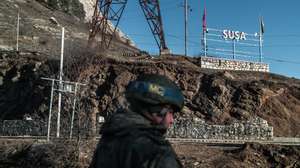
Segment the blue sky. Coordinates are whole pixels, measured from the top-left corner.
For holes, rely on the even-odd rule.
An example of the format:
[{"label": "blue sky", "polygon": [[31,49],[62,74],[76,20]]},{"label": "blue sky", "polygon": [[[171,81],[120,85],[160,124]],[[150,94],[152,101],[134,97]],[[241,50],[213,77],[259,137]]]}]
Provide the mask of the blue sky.
[{"label": "blue sky", "polygon": [[[188,56],[197,56],[203,52],[201,45],[202,23],[202,16],[205,5],[207,10],[207,15],[206,19],[208,28],[216,28],[222,30],[226,29],[245,32],[251,34],[259,31],[259,17],[263,16],[265,28],[263,48],[263,61],[270,64],[270,72],[300,79],[300,9],[299,11],[300,1],[296,0],[230,0],[225,1],[219,0],[188,0],[191,11],[188,15]],[[137,0],[129,0],[119,25],[120,29],[127,34],[136,44],[141,49],[147,51],[152,54],[160,53]],[[167,45],[173,53],[180,54],[184,54],[184,13],[183,4],[184,0],[160,0],[160,4],[163,23]],[[207,43],[213,47],[214,44]]]}]

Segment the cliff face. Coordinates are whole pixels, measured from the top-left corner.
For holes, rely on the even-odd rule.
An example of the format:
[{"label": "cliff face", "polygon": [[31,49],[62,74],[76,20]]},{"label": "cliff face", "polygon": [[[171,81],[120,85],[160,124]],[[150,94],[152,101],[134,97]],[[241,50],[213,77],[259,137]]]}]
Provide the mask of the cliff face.
[{"label": "cliff face", "polygon": [[115,110],[114,106],[114,102],[118,100],[128,82],[133,79],[139,74],[144,73],[156,73],[166,75],[176,82],[182,89],[185,96],[185,103],[186,103],[182,117],[186,116],[188,117],[197,116],[211,123],[220,124],[230,123],[236,120],[247,120],[252,117],[258,116],[268,121],[269,124],[274,127],[274,132],[275,136],[299,136],[300,106],[300,89],[299,80],[268,73],[248,72],[222,71],[217,71],[199,68],[195,60],[182,58],[160,58],[149,61],[141,62],[138,61],[134,62],[125,61],[121,62],[98,59],[88,64],[91,65],[86,69],[81,71],[79,78],[81,81],[85,81],[90,84],[89,92],[90,96],[89,98],[95,112],[99,112],[104,115]]},{"label": "cliff face", "polygon": [[[82,120],[80,131],[91,130],[96,122],[96,112],[104,116],[115,111],[122,104],[124,87],[140,73],[157,73],[166,75],[178,83],[184,93],[186,105],[180,118],[188,118],[196,115],[209,123],[224,124],[239,120],[246,120],[250,117],[258,116],[266,120],[274,129],[275,136],[294,136],[299,137],[300,89],[300,80],[273,74],[265,73],[222,71],[217,71],[198,68],[196,59],[179,57],[159,58],[139,60],[134,58],[119,57],[117,59],[103,55],[96,56],[87,54],[83,57],[79,56],[65,65],[65,80],[77,81],[88,85],[80,89],[78,104],[78,115],[89,120]],[[41,80],[41,77],[48,77],[57,78],[58,66],[58,60],[54,60],[42,55],[34,55],[34,53],[12,53],[6,54],[2,53],[0,67],[0,105],[1,119],[21,119],[24,115],[31,116],[36,121],[47,120],[49,110],[50,86],[46,81]],[[245,145],[239,149],[233,150],[218,148],[213,148],[204,145],[190,144],[173,144],[180,159],[186,167],[217,167],[223,165],[237,167],[253,167],[298,166],[299,148],[295,147],[286,147],[270,145]],[[46,164],[59,167],[66,165],[82,167],[87,167],[96,145],[94,142],[88,146],[88,141],[83,141],[82,148],[73,144],[69,146],[51,145],[21,145],[16,142],[10,142],[11,146],[7,149],[7,145],[0,145],[0,150],[3,156],[0,160],[0,165],[11,166],[29,165],[33,167]],[[69,117],[70,111],[65,100],[65,107],[62,111],[62,118]],[[66,151],[62,157],[61,150]],[[22,162],[14,162],[16,158]],[[9,152],[13,148],[16,152]],[[79,158],[76,152],[81,153]]]},{"label": "cliff face", "polygon": [[[300,80],[269,73],[225,71],[218,71],[199,68],[195,59],[180,57],[158,58],[143,61],[132,58],[121,57],[115,58],[102,55],[98,56],[79,54],[80,56],[69,61],[65,66],[65,80],[78,81],[88,85],[82,88],[80,98],[81,113],[84,113],[94,120],[97,113],[105,116],[115,111],[119,106],[123,99],[123,93],[125,88],[129,81],[135,79],[138,74],[145,73],[156,73],[165,75],[176,81],[182,89],[185,96],[185,107],[181,117],[191,117],[196,116],[205,120],[209,123],[220,124],[228,124],[237,120],[241,120],[245,121],[252,117],[258,116],[268,121],[269,124],[274,127],[274,132],[275,136],[295,136],[299,137],[300,121]],[[55,77],[58,71],[58,60],[49,60],[41,56],[37,60],[33,54],[27,55],[2,55],[1,76],[2,81],[0,90],[1,94],[1,100],[0,108],[2,119],[11,119],[18,116],[20,117],[26,113],[44,117],[47,116],[50,92],[49,83],[43,82],[40,77]]]},{"label": "cliff face", "polygon": [[1,119],[22,119],[25,114],[33,114],[39,111],[40,112],[44,113],[47,108],[45,108],[43,102],[47,99],[44,94],[49,94],[44,92],[45,87],[40,83],[40,77],[47,75],[51,70],[47,69],[50,67],[45,67],[45,64],[49,64],[51,66],[52,63],[48,62],[45,58],[39,55],[35,55],[31,53],[28,55],[26,54],[24,55],[16,53],[5,52],[1,52],[0,57],[1,62],[0,65],[0,101],[1,99],[0,108],[0,113]]}]

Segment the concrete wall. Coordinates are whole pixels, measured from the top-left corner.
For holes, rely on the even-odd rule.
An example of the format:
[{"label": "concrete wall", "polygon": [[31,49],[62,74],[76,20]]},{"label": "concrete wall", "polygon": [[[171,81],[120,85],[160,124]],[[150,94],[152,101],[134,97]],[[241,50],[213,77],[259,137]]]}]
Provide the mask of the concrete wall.
[{"label": "concrete wall", "polygon": [[273,138],[273,127],[269,126],[266,121],[260,118],[254,118],[247,121],[241,122],[235,122],[229,125],[211,125],[207,124],[204,120],[186,119],[180,120],[176,120],[173,125],[168,132],[167,137],[174,138],[183,138],[206,139],[213,139],[248,140],[269,140]]},{"label": "concrete wall", "polygon": [[[246,140],[268,140],[273,139],[273,127],[269,126],[266,121],[260,118],[254,118],[247,121],[239,122],[235,122],[231,124],[227,125],[211,125],[204,122],[206,121],[199,119],[196,118],[192,119],[185,119],[175,120],[173,126],[168,130],[167,137],[172,138],[182,138],[205,139]],[[47,123],[36,122],[32,120],[5,120],[0,122],[0,136],[22,136],[26,135],[37,136],[47,136]],[[69,133],[62,130],[69,130],[65,127],[61,127],[61,136],[64,137],[64,136],[68,137]],[[98,136],[98,132],[103,122],[97,124],[97,132],[95,136]],[[87,136],[85,131],[81,130],[80,136],[82,137]],[[78,136],[78,131],[75,127],[73,134],[74,136]],[[52,128],[52,136],[54,134],[55,128]]]},{"label": "concrete wall", "polygon": [[47,134],[47,127],[46,123],[35,122],[32,120],[3,120],[5,121],[0,121],[0,135],[3,136],[46,136]]},{"label": "concrete wall", "polygon": [[201,57],[200,61],[201,67],[202,68],[215,69],[228,70],[247,71],[252,71],[269,72],[269,65],[264,63],[257,62],[253,62],[237,60],[232,60],[219,58],[209,57]]}]

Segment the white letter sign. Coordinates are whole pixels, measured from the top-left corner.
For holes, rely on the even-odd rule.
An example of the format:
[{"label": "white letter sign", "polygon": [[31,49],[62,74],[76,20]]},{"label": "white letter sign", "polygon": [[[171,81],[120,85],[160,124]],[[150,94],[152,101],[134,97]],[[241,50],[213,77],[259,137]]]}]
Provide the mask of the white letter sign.
[{"label": "white letter sign", "polygon": [[246,40],[246,33],[244,32],[235,31],[227,30],[223,30],[223,37],[226,41],[229,37],[230,40],[235,40],[233,39],[238,40]]}]

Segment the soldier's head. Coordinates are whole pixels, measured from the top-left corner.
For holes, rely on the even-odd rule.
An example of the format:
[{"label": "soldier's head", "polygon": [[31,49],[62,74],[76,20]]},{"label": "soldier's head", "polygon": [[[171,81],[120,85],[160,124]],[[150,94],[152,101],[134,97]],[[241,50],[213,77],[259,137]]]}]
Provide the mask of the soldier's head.
[{"label": "soldier's head", "polygon": [[167,128],[169,128],[173,122],[173,114],[181,111],[184,105],[184,98],[182,93],[179,87],[173,82],[168,78],[164,76],[155,74],[145,74],[139,76],[136,80],[129,83],[126,89],[125,95],[130,104],[130,108],[135,112],[143,114],[143,115],[154,123],[163,125]]}]

